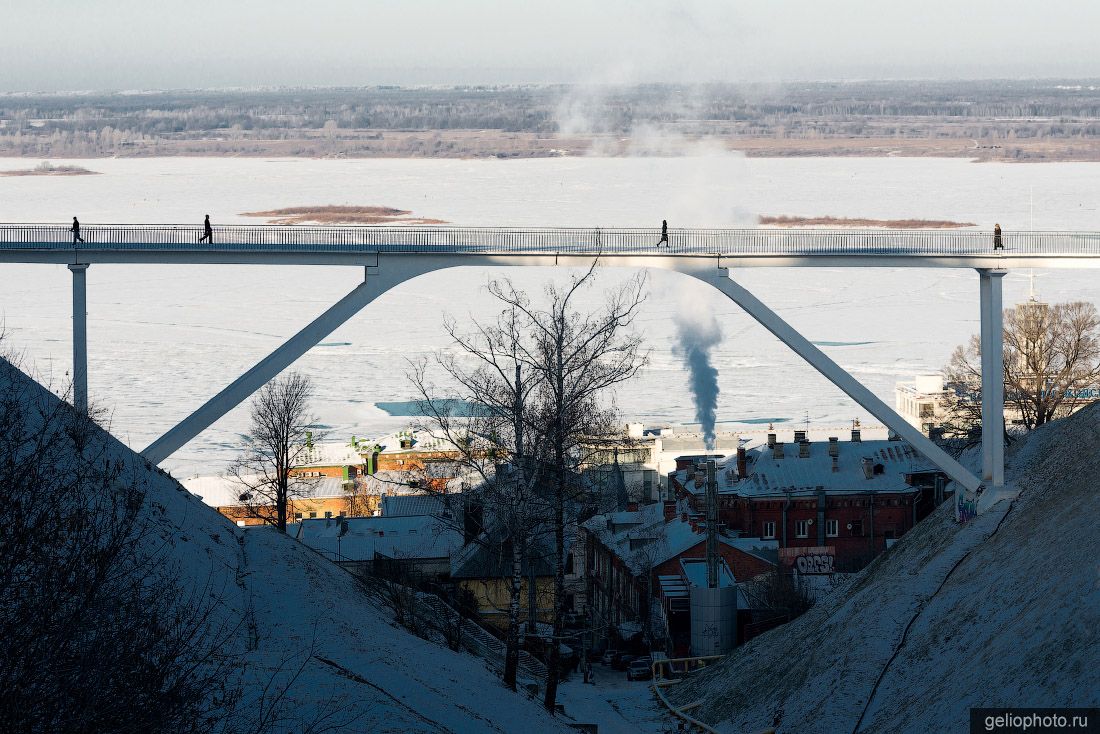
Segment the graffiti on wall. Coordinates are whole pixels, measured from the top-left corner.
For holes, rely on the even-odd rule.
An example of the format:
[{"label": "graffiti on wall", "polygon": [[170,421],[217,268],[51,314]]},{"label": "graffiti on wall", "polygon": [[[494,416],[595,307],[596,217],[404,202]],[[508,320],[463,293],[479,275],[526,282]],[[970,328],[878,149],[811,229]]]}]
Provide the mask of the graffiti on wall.
[{"label": "graffiti on wall", "polygon": [[784,565],[795,568],[799,574],[814,575],[832,574],[835,569],[835,546],[816,546],[810,547],[779,548],[779,559]]}]

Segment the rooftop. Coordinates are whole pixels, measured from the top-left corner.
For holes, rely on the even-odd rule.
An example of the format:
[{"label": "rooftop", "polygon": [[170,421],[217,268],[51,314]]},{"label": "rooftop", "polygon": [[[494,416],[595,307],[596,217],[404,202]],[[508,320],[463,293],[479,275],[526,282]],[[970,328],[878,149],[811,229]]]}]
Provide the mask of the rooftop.
[{"label": "rooftop", "polygon": [[[215,508],[243,506],[241,495],[249,490],[247,486],[233,476],[213,475],[188,478],[180,482],[188,491],[197,496],[207,505]],[[297,480],[295,484],[302,497],[310,499],[324,499],[344,497],[343,479],[326,477],[317,479]],[[258,480],[259,476],[245,479],[251,481]]]},{"label": "rooftop", "polygon": [[[737,478],[735,456],[728,456],[718,464],[719,493],[737,494],[745,497],[779,495],[789,492],[796,494],[814,494],[819,490],[834,493],[871,492],[910,492],[913,488],[905,481],[905,474],[936,470],[929,462],[904,441],[837,441],[838,453],[835,472],[828,442],[809,442],[809,456],[801,457],[799,443],[783,443],[783,457],[775,458],[773,450],[765,445],[747,451],[748,477]],[[678,473],[678,478],[689,492],[701,493],[702,489],[696,487],[687,470]],[[869,479],[865,475],[863,458],[871,459],[873,473]]]},{"label": "rooftop", "polygon": [[435,517],[419,515],[415,516],[315,519],[301,521],[297,537],[305,544],[339,560],[373,560],[375,553],[396,559],[443,559],[462,546],[462,534],[449,524]]},{"label": "rooftop", "polygon": [[[706,540],[706,534],[693,529],[691,522],[683,520],[681,513],[688,510],[686,504],[681,503],[674,518],[666,522],[662,502],[643,506],[636,513],[613,513],[609,515],[595,515],[581,526],[594,535],[636,574],[644,573],[648,569],[680,554]],[[769,560],[769,553],[778,547],[777,541],[743,537],[722,533],[718,538],[722,544]],[[630,523],[613,522],[616,517],[623,520],[629,517]],[[608,520],[612,519],[612,527],[608,527]]]}]

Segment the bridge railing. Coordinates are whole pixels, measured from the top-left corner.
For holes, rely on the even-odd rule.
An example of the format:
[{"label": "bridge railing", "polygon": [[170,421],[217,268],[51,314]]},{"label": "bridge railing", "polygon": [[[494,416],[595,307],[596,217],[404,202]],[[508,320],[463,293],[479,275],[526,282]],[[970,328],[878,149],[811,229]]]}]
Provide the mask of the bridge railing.
[{"label": "bridge railing", "polygon": [[[232,225],[213,228],[214,243],[199,243],[203,227],[190,225],[158,225],[88,224],[80,228],[84,243],[75,242],[68,225],[28,224],[0,224],[0,249],[186,250],[346,252],[493,253],[629,254],[655,252],[661,235],[659,229],[415,227],[263,225]],[[986,255],[993,250],[992,232],[970,230],[684,229],[669,229],[668,252],[685,254],[758,255],[897,255]],[[1005,253],[1026,254],[1100,255],[1100,232],[1033,231],[1003,233]]]}]

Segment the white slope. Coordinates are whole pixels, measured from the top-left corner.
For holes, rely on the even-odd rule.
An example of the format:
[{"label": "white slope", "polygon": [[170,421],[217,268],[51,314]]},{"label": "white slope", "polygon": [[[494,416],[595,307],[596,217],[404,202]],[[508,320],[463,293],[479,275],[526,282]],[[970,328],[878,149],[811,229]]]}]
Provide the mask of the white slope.
[{"label": "white slope", "polygon": [[[411,635],[391,622],[392,617],[363,594],[351,576],[293,540],[271,530],[246,531],[239,529],[104,431],[95,439],[105,441],[110,457],[122,463],[147,492],[144,509],[157,531],[148,548],[178,566],[180,580],[187,589],[201,589],[220,602],[226,621],[244,620],[228,648],[251,664],[244,698],[255,705],[265,681],[273,677],[279,685],[297,676],[283,702],[279,730],[296,733],[320,716],[333,713],[327,724],[354,721],[338,730],[344,732],[556,732],[569,730],[546,714],[538,702],[507,691],[477,657],[459,654]],[[52,407],[58,399],[28,377],[0,359],[0,395],[14,384],[25,403]]]},{"label": "white slope", "polygon": [[946,504],[855,579],[796,621],[752,641],[710,671],[672,692],[680,704],[703,699],[695,714],[722,732],[752,732],[774,725],[779,732],[912,732],[967,731],[970,707],[1100,706],[1100,461],[1100,405],[1032,433],[1010,451],[1009,480],[1022,491],[1016,501],[1003,500],[972,523],[955,525]]}]

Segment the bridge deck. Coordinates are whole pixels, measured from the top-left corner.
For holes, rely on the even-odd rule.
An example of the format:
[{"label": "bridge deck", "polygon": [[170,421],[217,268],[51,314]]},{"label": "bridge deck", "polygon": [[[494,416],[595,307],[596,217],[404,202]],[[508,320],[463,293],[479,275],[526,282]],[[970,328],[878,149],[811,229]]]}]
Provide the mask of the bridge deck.
[{"label": "bridge deck", "polygon": [[203,229],[190,225],[83,225],[83,243],[74,243],[68,225],[0,224],[0,262],[154,262],[158,260],[174,262],[263,262],[269,254],[276,261],[315,262],[320,263],[372,254],[541,255],[717,256],[724,258],[758,260],[760,264],[873,266],[878,258],[887,267],[896,259],[932,267],[1063,266],[1100,258],[1100,232],[1039,231],[1003,233],[1004,249],[994,250],[991,232],[969,230],[670,229],[668,247],[656,247],[661,236],[658,229],[317,226],[232,225],[214,228],[214,244],[198,243]]}]

